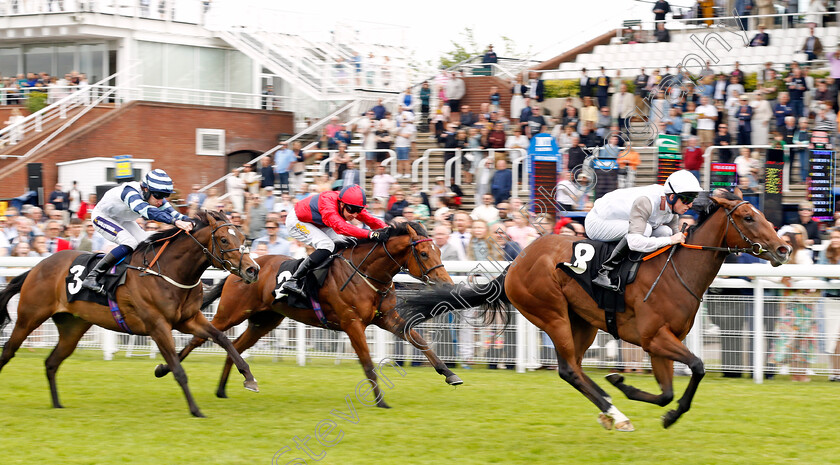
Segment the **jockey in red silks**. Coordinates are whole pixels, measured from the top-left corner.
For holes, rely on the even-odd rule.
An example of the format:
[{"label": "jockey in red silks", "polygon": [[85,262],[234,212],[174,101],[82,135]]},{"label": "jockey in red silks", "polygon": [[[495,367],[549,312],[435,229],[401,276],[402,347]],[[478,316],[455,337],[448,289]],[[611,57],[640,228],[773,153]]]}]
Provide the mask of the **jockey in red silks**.
[{"label": "jockey in red silks", "polygon": [[[301,279],[311,270],[317,267],[327,259],[335,249],[334,241],[340,235],[349,236],[361,239],[370,239],[381,242],[387,241],[389,236],[388,225],[381,220],[370,215],[366,210],[366,195],[360,186],[354,184],[344,187],[340,192],[330,191],[310,196],[297,202],[293,210],[288,213],[286,224],[290,236],[316,249],[310,256],[303,260],[292,276],[280,288],[285,293],[293,293],[306,298]],[[357,219],[372,229],[371,231],[354,226],[347,222]]]}]

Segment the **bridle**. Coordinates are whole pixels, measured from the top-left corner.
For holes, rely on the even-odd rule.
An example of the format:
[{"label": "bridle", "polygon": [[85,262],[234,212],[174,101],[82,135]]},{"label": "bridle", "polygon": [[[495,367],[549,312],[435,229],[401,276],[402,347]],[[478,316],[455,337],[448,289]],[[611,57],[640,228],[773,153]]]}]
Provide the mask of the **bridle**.
[{"label": "bridle", "polygon": [[431,238],[423,238],[410,242],[411,251],[418,265],[422,272],[422,276],[418,277],[411,274],[407,267],[408,260],[402,265],[400,265],[387,249],[387,244],[383,242],[383,247],[387,254],[396,264],[400,266],[400,271],[405,272],[419,280],[425,284],[428,285],[432,284],[429,275],[429,273],[436,269],[445,266],[441,263],[430,268],[426,268],[422,261],[416,248],[417,244],[434,240]]},{"label": "bridle", "polygon": [[[215,266],[214,260],[222,266],[218,267],[232,273],[241,276],[242,268],[242,262],[245,256],[250,253],[249,247],[246,246],[244,242],[237,248],[223,249],[215,233],[220,229],[226,226],[236,228],[236,226],[229,222],[225,222],[213,228],[210,233],[211,239],[211,251],[194,236],[187,231],[187,235],[191,238],[201,247],[202,251],[210,260],[211,264]],[[224,258],[224,254],[235,251],[240,251],[240,257],[237,266],[233,266],[233,262]],[[213,252],[219,250],[219,255]]]},{"label": "bridle", "polygon": [[[422,238],[409,243],[413,256],[422,272],[422,276],[416,276],[410,272],[407,266],[408,258],[405,263],[401,264],[394,257],[387,248],[387,244],[382,242],[382,246],[387,255],[395,264],[399,266],[399,272],[405,272],[427,285],[431,284],[431,279],[428,274],[437,268],[445,266],[442,263],[427,269],[423,264],[416,247],[420,243],[432,241],[432,238]],[[355,243],[351,251],[349,260],[342,255],[338,255],[349,264],[354,271],[347,279],[340,289],[341,292],[347,286],[354,275],[358,274],[366,280],[373,281],[385,287],[384,290],[377,289],[368,282],[368,285],[377,292],[383,295],[388,294],[393,278],[386,282],[372,277],[362,272],[361,268],[380,243],[376,243],[357,266],[352,259],[356,247]]]},{"label": "bridle", "polygon": [[[740,236],[750,247],[727,247],[707,246],[683,243],[679,244],[683,247],[698,250],[733,253],[748,253],[757,257],[761,254],[768,251],[763,245],[748,238],[738,226],[732,217],[732,213],[741,206],[749,202],[742,200],[730,209],[724,209],[725,214],[728,221],[724,233],[724,241],[726,241],[730,224],[737,231]],[[644,301],[646,301],[658,283],[669,263],[671,263],[675,273],[683,287],[696,299],[702,302],[702,299],[695,294],[687,285],[671,260],[677,248],[672,246],[669,246],[644,257],[643,260],[647,260],[669,249],[670,247],[670,252],[665,264],[651,287],[645,296]]]},{"label": "bridle", "polygon": [[[188,232],[185,234],[192,239],[201,248],[203,253],[208,257],[211,265],[215,265],[214,261],[219,264],[221,268],[241,277],[242,261],[245,255],[249,253],[249,249],[244,243],[237,248],[227,249],[222,249],[215,234],[221,227],[230,226],[236,228],[232,223],[226,222],[213,228],[210,234],[212,240],[211,251],[194,236]],[[175,238],[177,235],[186,232],[180,228],[175,234],[166,238],[158,239],[156,242],[164,241],[163,245],[155,255],[151,262],[146,265],[144,257],[144,266],[138,267],[128,265],[129,268],[141,271],[141,276],[148,274],[151,275],[159,276],[174,286],[184,289],[189,289],[195,287],[201,283],[200,279],[195,283],[191,285],[187,285],[179,283],[157,271],[151,269],[155,264],[171,240]],[[223,258],[224,254],[238,250],[240,253],[240,259],[238,265],[234,267],[232,262]],[[214,253],[218,249],[221,255]],[[160,270],[160,264],[157,269]]]}]

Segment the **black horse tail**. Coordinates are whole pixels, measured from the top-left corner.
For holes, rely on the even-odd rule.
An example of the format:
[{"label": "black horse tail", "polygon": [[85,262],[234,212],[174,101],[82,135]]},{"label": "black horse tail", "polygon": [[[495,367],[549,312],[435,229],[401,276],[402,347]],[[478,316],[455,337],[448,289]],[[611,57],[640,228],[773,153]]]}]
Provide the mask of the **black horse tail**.
[{"label": "black horse tail", "polygon": [[1,332],[11,320],[8,312],[7,305],[14,295],[19,294],[26,278],[31,270],[30,270],[12,279],[0,294],[0,330]]},{"label": "black horse tail", "polygon": [[215,301],[220,298],[224,285],[226,281],[230,276],[230,274],[223,279],[216,285],[209,290],[205,292],[202,303],[201,308],[203,310]]},{"label": "black horse tail", "polygon": [[400,327],[404,330],[430,319],[453,311],[479,307],[478,316],[482,317],[486,325],[495,322],[498,315],[507,327],[507,306],[510,302],[506,295],[504,285],[507,269],[499,276],[485,284],[479,285],[468,285],[461,283],[454,285],[444,284],[435,286],[431,289],[422,291],[405,299],[403,303],[398,305],[397,310],[404,322]]}]

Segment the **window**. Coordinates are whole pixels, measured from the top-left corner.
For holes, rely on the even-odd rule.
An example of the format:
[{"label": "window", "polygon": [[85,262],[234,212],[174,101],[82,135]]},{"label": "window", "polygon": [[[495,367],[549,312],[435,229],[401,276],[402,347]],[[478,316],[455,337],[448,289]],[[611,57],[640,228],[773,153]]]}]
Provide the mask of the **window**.
[{"label": "window", "polygon": [[225,130],[219,129],[207,129],[197,128],[196,150],[196,154],[200,155],[223,156],[225,155]]}]

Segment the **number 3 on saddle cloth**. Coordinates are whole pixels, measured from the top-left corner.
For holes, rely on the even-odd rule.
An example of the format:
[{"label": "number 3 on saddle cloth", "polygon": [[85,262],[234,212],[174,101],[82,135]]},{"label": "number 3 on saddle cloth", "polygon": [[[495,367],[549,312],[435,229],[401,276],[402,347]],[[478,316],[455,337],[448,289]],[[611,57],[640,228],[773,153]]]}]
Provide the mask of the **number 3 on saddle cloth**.
[{"label": "number 3 on saddle cloth", "polygon": [[81,283],[90,271],[104,255],[87,253],[77,256],[72,263],[65,281],[68,302],[79,301],[86,301],[109,307],[118,326],[128,333],[133,334],[126,324],[122,314],[117,305],[115,295],[118,286],[124,284],[126,279],[126,272],[130,259],[130,255],[100,277],[106,293],[102,295],[82,287]]},{"label": "number 3 on saddle cloth", "polygon": [[625,309],[624,292],[626,285],[634,281],[641,259],[645,254],[639,252],[631,251],[618,267],[609,274],[611,278],[619,277],[619,284],[620,292],[612,291],[592,284],[592,280],[597,276],[602,263],[608,259],[618,242],[608,243],[587,239],[573,243],[572,255],[567,262],[560,263],[555,266],[564,271],[578,282],[581,286],[595,301],[599,307],[605,311],[605,319],[608,331],[614,338],[619,339],[616,320],[616,313],[623,313]]},{"label": "number 3 on saddle cloth", "polygon": [[337,255],[333,255],[322,264],[310,272],[304,279],[303,289],[308,297],[304,299],[299,296],[294,294],[288,295],[281,291],[281,287],[284,282],[289,279],[302,261],[302,259],[294,260],[288,260],[280,264],[276,280],[276,286],[274,292],[275,302],[284,300],[287,305],[297,308],[310,309],[314,311],[324,327],[330,329],[326,318],[317,299],[318,292],[325,282],[330,266]]}]

